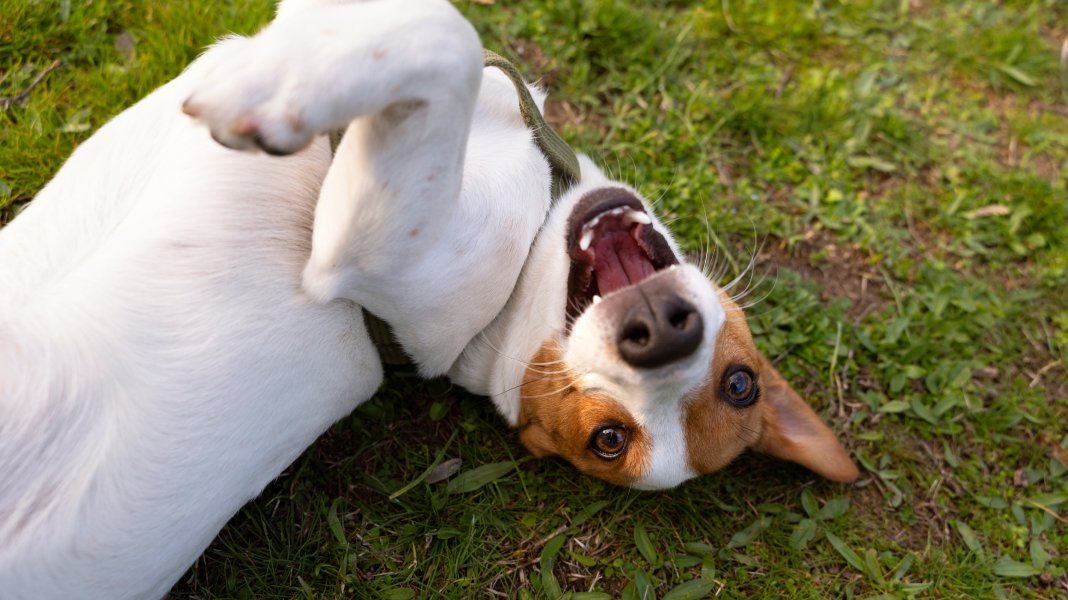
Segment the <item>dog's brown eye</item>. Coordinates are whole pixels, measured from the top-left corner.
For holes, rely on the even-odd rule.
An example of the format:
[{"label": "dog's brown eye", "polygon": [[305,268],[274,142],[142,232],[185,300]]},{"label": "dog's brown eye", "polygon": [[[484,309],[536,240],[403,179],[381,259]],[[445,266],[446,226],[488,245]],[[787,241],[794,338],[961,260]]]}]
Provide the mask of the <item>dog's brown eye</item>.
[{"label": "dog's brown eye", "polygon": [[733,405],[739,407],[746,407],[751,405],[756,401],[758,391],[753,372],[747,367],[743,365],[736,365],[729,368],[725,373],[722,380],[722,392],[725,399]]},{"label": "dog's brown eye", "polygon": [[626,428],[620,426],[608,426],[595,431],[591,437],[590,447],[600,457],[606,459],[614,459],[618,457],[622,454],[626,447],[628,437]]}]

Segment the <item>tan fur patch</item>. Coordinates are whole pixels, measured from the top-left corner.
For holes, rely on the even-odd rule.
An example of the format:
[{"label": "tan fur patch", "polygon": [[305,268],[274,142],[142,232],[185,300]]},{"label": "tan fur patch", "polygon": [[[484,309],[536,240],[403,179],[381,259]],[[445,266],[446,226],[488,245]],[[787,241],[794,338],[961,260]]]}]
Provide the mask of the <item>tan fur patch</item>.
[{"label": "tan fur patch", "polygon": [[[559,456],[567,460],[583,473],[623,486],[629,485],[641,478],[650,460],[651,446],[645,432],[622,405],[603,392],[590,392],[583,390],[577,376],[567,369],[558,346],[549,340],[533,358],[525,374],[522,386],[519,422],[520,439],[536,457]],[[623,426],[628,434],[627,450],[619,457],[610,460],[599,457],[589,446],[591,434],[606,426]]]},{"label": "tan fur patch", "polygon": [[754,405],[744,408],[735,407],[721,398],[721,380],[727,369],[735,365],[745,365],[755,373],[757,386],[761,385],[760,356],[754,344],[742,310],[721,290],[721,300],[726,313],[726,319],[718,335],[708,378],[704,386],[694,393],[687,406],[685,426],[690,466],[698,473],[708,473],[721,469],[748,447],[759,441],[762,428],[759,399]]},{"label": "tan fur patch", "polygon": [[[724,293],[719,291],[727,318],[719,334],[707,383],[691,398],[686,417],[686,433],[690,466],[699,473],[707,473],[720,469],[748,447],[787,460],[796,462],[831,480],[845,482],[854,481],[860,473],[834,434],[805,401],[794,391],[773,366],[755,347],[742,310]],[[759,392],[758,400],[749,407],[737,408],[722,398],[722,379],[726,371],[735,365],[744,365],[754,373]]]}]

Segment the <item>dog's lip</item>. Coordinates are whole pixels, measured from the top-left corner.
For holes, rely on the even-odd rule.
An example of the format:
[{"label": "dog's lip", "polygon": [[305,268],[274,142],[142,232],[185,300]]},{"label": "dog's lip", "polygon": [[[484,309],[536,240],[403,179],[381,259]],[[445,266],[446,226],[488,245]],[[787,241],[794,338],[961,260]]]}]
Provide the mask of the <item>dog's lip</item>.
[{"label": "dog's lip", "polygon": [[657,272],[679,262],[663,235],[653,226],[651,217],[640,200],[631,192],[622,188],[603,188],[589,193],[581,199],[572,211],[568,224],[568,253],[572,261],[568,280],[565,331],[569,331],[572,323],[592,304],[598,303],[602,296],[640,283]]}]

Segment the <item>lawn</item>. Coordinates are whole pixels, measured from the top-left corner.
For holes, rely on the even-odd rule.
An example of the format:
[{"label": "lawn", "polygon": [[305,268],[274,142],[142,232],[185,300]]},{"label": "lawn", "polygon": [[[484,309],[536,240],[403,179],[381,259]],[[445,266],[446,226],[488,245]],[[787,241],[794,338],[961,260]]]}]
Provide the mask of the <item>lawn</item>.
[{"label": "lawn", "polygon": [[[727,598],[1066,597],[1068,588],[1068,92],[1067,3],[1059,0],[654,1],[560,0],[517,2],[458,1],[488,46],[509,57],[553,91],[547,115],[565,138],[656,201],[689,251],[730,280],[741,273],[748,284],[748,316],[759,346],[832,425],[863,469],[856,486],[827,483],[798,467],[747,454],[723,472],[662,493],[633,492],[580,476],[564,463],[532,460],[486,400],[402,369],[391,371],[379,395],[339,423],[235,518],[174,590],[172,598],[558,598]],[[270,0],[97,1],[0,0],[0,225],[11,219],[94,129],[181,70],[205,45],[226,32],[253,33],[272,16]]]}]

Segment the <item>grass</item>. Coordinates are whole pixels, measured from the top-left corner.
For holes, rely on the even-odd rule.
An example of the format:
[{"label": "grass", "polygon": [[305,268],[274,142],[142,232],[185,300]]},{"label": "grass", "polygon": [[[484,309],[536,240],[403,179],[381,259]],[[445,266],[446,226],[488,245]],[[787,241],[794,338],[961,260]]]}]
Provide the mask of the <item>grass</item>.
[{"label": "grass", "polygon": [[[1068,6],[1056,0],[928,0],[635,2],[552,0],[544,2],[460,2],[488,45],[515,59],[554,90],[548,114],[565,137],[653,198],[695,256],[712,251],[728,279],[755,261],[749,318],[759,344],[834,426],[865,470],[856,487],[832,485],[790,465],[747,455],[723,472],[663,493],[640,493],[604,485],[554,461],[533,461],[487,403],[439,381],[422,382],[405,370],[392,371],[377,397],[334,427],[229,525],[173,592],[173,598],[508,597],[571,598],[840,597],[1056,598],[1068,594],[1068,195],[1068,85],[1059,58]],[[0,114],[0,224],[8,220],[45,184],[74,146],[106,120],[175,74],[218,34],[254,31],[271,17],[267,0],[163,2],[0,1],[0,97],[15,98],[57,59],[60,66]],[[419,477],[436,466],[432,480],[458,461],[461,474],[435,484]]]}]

